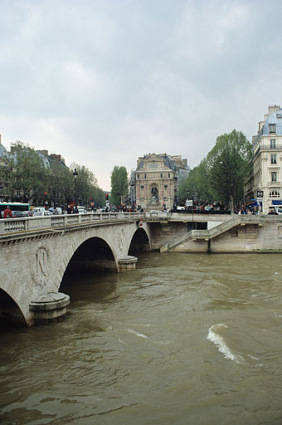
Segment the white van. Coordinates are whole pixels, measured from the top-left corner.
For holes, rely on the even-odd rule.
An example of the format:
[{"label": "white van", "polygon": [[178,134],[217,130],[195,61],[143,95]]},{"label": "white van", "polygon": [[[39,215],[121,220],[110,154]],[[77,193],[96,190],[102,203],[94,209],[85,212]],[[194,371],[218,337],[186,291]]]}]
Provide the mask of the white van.
[{"label": "white van", "polygon": [[39,212],[42,213],[43,216],[45,211],[46,211],[45,207],[36,207],[35,208],[34,207],[32,211],[33,213],[34,214]]}]

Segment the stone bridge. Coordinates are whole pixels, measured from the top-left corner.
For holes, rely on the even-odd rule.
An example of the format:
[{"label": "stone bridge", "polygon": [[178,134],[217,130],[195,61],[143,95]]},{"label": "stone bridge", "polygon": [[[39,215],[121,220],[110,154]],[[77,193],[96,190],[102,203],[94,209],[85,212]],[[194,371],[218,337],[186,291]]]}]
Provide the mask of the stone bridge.
[{"label": "stone bridge", "polygon": [[0,285],[1,293],[0,310],[2,314],[11,315],[18,321],[23,320],[28,325],[32,325],[36,320],[54,318],[64,314],[70,298],[66,295],[58,292],[64,275],[68,267],[77,267],[114,272],[121,272],[134,269],[138,258],[129,255],[130,251],[134,252],[138,250],[150,250],[150,235],[147,224],[142,222],[143,214],[135,214],[127,215],[123,214],[103,215],[86,214],[84,215],[72,215],[3,220],[0,224],[1,261],[0,276]]},{"label": "stone bridge", "polygon": [[84,214],[0,220],[0,320],[7,317],[30,326],[37,321],[55,318],[65,314],[69,300],[69,296],[59,292],[64,275],[72,268],[77,268],[115,272],[134,270],[137,262],[136,253],[141,250],[158,250],[162,252],[245,252],[282,252],[282,216],[238,216],[157,213],[156,215],[148,213],[108,213],[106,214]]}]

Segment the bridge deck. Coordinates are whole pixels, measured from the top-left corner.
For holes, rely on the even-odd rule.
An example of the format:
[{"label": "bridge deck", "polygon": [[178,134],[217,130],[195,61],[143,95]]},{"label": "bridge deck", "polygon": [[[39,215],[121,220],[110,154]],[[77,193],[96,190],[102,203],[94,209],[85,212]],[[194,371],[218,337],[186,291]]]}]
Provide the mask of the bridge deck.
[{"label": "bridge deck", "polygon": [[282,221],[282,216],[250,215],[209,215],[187,214],[180,214],[167,212],[151,213],[106,213],[59,215],[54,216],[5,219],[0,220],[0,239],[7,240],[8,235],[21,237],[27,233],[37,233],[51,231],[61,231],[74,227],[97,226],[121,224],[125,222],[141,220],[148,223],[152,223],[187,222],[195,223],[208,222],[208,230],[192,230],[191,235],[193,239],[209,239],[227,231],[231,228],[238,225],[255,224],[262,225],[267,221]]}]

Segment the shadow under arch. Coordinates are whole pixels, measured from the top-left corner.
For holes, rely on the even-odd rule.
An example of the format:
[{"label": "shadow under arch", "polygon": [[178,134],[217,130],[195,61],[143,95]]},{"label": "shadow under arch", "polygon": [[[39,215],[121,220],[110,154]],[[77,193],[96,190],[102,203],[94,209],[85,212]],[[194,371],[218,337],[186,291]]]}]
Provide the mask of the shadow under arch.
[{"label": "shadow under arch", "polygon": [[68,273],[73,271],[80,272],[96,271],[101,272],[117,272],[117,267],[115,259],[112,251],[109,245],[102,239],[98,237],[93,237],[88,239],[79,246],[72,256],[65,271],[64,277]]},{"label": "shadow under arch", "polygon": [[8,328],[22,327],[26,327],[27,325],[25,318],[21,310],[18,305],[8,293],[2,289],[0,289],[0,331],[4,330]]},{"label": "shadow under arch", "polygon": [[[110,247],[102,238],[97,237],[93,237],[88,239],[79,246],[70,259],[62,279],[60,287],[60,291],[68,294],[72,303],[83,300],[91,300],[94,302],[99,302],[105,298],[110,298],[112,294],[116,291],[117,271],[117,267],[113,252]],[[106,279],[102,276],[105,272],[109,273]]]},{"label": "shadow under arch", "polygon": [[143,228],[139,227],[134,234],[130,244],[128,253],[129,255],[133,255],[141,251],[150,251],[150,244],[148,236],[146,232]]}]

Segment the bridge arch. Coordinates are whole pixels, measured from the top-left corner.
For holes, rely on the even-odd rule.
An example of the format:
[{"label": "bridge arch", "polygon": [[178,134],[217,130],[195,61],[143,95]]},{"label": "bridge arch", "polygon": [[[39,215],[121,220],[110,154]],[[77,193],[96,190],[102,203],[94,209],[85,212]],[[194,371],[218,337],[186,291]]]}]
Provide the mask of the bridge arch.
[{"label": "bridge arch", "polygon": [[73,269],[86,271],[87,270],[93,270],[117,272],[117,265],[115,256],[112,250],[106,241],[100,237],[94,236],[87,239],[79,245],[70,258],[65,271]]},{"label": "bridge arch", "polygon": [[142,251],[149,251],[150,249],[150,240],[148,235],[146,231],[143,227],[139,227],[135,232],[132,237],[129,247],[128,252],[129,255],[132,254]]},{"label": "bridge arch", "polygon": [[23,313],[20,307],[17,302],[13,299],[11,295],[4,290],[0,288],[0,329],[4,329],[8,326],[26,326],[27,324]]}]

